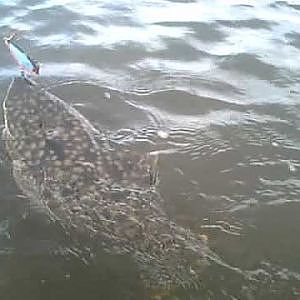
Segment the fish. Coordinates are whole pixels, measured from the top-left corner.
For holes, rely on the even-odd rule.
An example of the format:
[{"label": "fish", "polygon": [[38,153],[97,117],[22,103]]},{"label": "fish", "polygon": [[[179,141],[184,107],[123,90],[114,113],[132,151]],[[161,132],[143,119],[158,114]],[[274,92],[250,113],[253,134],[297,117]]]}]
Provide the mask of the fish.
[{"label": "fish", "polygon": [[60,224],[73,240],[86,246],[90,242],[106,254],[129,257],[137,268],[141,281],[148,290],[170,290],[177,287],[195,286],[199,281],[202,271],[207,264],[208,243],[205,237],[179,225],[169,217],[164,208],[165,202],[153,177],[153,161],[158,161],[149,153],[143,154],[124,149],[112,143],[106,132],[96,129],[85,116],[65,101],[35,84],[29,84],[23,77],[17,77],[12,80],[3,102],[4,126],[3,137],[7,154],[12,170],[12,174],[20,190],[36,205],[43,209],[47,218]]},{"label": "fish", "polygon": [[4,42],[13,58],[18,65],[21,71],[21,74],[26,75],[39,75],[40,73],[40,64],[31,58],[26,54],[24,50],[23,50],[14,42],[13,41],[14,36],[15,38],[15,34],[13,34],[8,37],[4,37]]}]

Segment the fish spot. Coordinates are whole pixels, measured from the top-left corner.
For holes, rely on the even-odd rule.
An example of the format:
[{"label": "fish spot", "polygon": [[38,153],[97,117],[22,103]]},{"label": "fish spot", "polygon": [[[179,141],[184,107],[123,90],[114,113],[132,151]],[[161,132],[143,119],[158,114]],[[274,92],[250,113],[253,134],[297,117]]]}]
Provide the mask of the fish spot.
[{"label": "fish spot", "polygon": [[72,130],[71,129],[69,133],[70,135],[75,137],[77,135],[77,131],[73,129]]},{"label": "fish spot", "polygon": [[81,120],[77,120],[73,119],[72,121],[71,119],[71,124],[75,127],[80,127],[81,122],[79,121]]},{"label": "fish spot", "polygon": [[50,159],[51,161],[55,161],[59,159],[58,158],[56,155],[50,155]]},{"label": "fish spot", "polygon": [[73,172],[79,174],[84,172],[84,168],[79,166],[77,166],[73,168]]},{"label": "fish spot", "polygon": [[39,150],[37,153],[37,157],[41,158],[44,154],[45,153],[44,150]]},{"label": "fish spot", "polygon": [[71,208],[71,211],[74,213],[80,212],[82,209],[82,207],[80,206],[75,206]]},{"label": "fish spot", "polygon": [[88,142],[83,142],[81,146],[81,147],[85,149],[89,148],[89,146]]},{"label": "fish spot", "polygon": [[29,159],[32,157],[32,152],[28,150],[23,153],[24,158]]},{"label": "fish spot", "polygon": [[99,171],[100,175],[103,171],[103,168],[101,166],[97,166],[96,170],[97,170],[98,173]]},{"label": "fish spot", "polygon": [[38,143],[38,147],[40,148],[44,148],[46,144],[46,140],[42,139],[43,140],[39,140]]},{"label": "fish spot", "polygon": [[63,164],[66,166],[72,166],[73,162],[72,160],[67,159],[63,161]]},{"label": "fish spot", "polygon": [[46,139],[46,143],[50,150],[50,154],[52,149],[54,154],[58,157],[59,160],[64,160],[65,157],[64,152],[64,147],[63,142],[52,139]]},{"label": "fish spot", "polygon": [[73,181],[75,181],[79,179],[79,175],[77,174],[72,174],[70,179]]},{"label": "fish spot", "polygon": [[37,149],[37,144],[33,143],[30,145],[30,149],[33,150]]},{"label": "fish spot", "polygon": [[92,192],[96,191],[96,186],[94,185],[90,185],[88,189],[90,189],[88,190]]},{"label": "fish spot", "polygon": [[82,144],[78,143],[77,143],[74,148],[78,150],[82,150],[83,148]]},{"label": "fish spot", "polygon": [[[59,180],[63,180],[65,177],[65,172],[64,172],[61,170],[57,170],[57,171],[56,175]],[[60,165],[56,165],[56,162],[62,163],[59,161],[55,161],[54,164],[55,167],[60,167]]]},{"label": "fish spot", "polygon": [[80,188],[83,188],[81,187],[85,186],[85,182],[83,181],[78,181],[77,183],[76,181],[76,185]]},{"label": "fish spot", "polygon": [[61,167],[62,166],[62,162],[59,160],[55,160],[53,163],[55,167]]}]

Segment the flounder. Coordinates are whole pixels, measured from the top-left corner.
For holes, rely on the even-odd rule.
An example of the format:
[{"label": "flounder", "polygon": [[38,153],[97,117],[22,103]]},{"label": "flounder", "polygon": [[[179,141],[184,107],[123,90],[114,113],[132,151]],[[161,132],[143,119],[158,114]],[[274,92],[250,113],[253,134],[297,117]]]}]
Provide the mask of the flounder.
[{"label": "flounder", "polygon": [[197,235],[170,220],[163,208],[163,201],[155,187],[149,157],[118,149],[113,146],[102,132],[97,131],[88,120],[75,109],[59,98],[22,78],[15,78],[10,85],[3,103],[5,128],[3,132],[6,151],[12,166],[13,177],[22,192],[46,211],[48,216],[58,222],[74,237],[82,236],[97,243],[102,250],[110,254],[130,256],[135,263],[146,286],[152,289],[161,288],[166,289],[179,286],[197,284],[199,275],[206,263],[206,255],[207,247],[205,238]]}]

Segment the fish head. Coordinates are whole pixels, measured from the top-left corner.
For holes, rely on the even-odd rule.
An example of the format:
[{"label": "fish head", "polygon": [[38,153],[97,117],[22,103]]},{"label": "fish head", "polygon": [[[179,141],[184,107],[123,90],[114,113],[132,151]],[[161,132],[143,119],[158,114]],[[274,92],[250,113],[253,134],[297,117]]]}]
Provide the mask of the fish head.
[{"label": "fish head", "polygon": [[[40,99],[39,91],[34,87],[34,83],[29,80],[22,77],[15,77],[12,81],[9,87],[3,102],[3,106],[5,125],[9,131],[12,136],[14,136],[16,131],[22,128],[26,124],[30,123],[31,125],[36,122],[37,118],[39,114],[38,111]],[[26,135],[31,135],[32,133],[28,127],[29,131],[26,131]]]},{"label": "fish head", "polygon": [[[31,83],[25,79],[20,77],[21,78],[14,78],[10,85],[3,103],[4,119],[6,136],[10,138],[10,151],[13,153],[19,153],[18,149],[24,151],[35,148],[31,145],[38,142],[43,139],[40,116],[39,107],[40,96]],[[31,156],[35,155],[32,151]]]},{"label": "fish head", "polygon": [[[41,114],[39,111],[39,102],[41,98],[38,91],[32,83],[21,77],[13,78],[3,102],[3,111],[5,128],[3,132],[5,156],[12,167],[12,172],[17,184],[28,197],[36,194],[39,189],[36,178],[41,178],[42,167],[41,169],[41,160],[45,152],[45,137],[41,123]],[[38,198],[35,196],[32,198]]]},{"label": "fish head", "polygon": [[[117,183],[122,186],[132,186],[146,188],[156,182],[156,172],[153,172],[152,156],[137,154],[113,147],[105,141],[96,140],[93,127],[79,112],[63,101],[52,94],[44,91],[34,84],[23,78],[18,77],[13,80],[9,88],[3,104],[5,124],[7,135],[6,147],[9,156],[14,160],[20,160],[29,166],[34,166],[43,170],[44,175],[48,178],[55,178],[57,186],[65,186],[66,178],[73,177],[85,178],[84,187],[96,180],[96,185],[112,182]],[[63,172],[63,180],[56,175]]]}]

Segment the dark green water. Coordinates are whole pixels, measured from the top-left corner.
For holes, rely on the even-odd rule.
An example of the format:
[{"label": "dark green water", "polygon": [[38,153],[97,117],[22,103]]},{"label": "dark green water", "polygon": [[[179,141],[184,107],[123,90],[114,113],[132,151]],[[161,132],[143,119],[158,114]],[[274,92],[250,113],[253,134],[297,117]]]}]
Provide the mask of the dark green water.
[{"label": "dark green water", "polygon": [[[52,92],[77,108],[97,127],[106,129],[119,143],[127,143],[140,149],[161,151],[159,188],[166,202],[166,208],[173,219],[197,233],[207,235],[210,247],[222,260],[210,264],[202,274],[199,290],[178,290],[169,299],[300,299],[300,96],[300,5],[297,1],[251,0],[179,1],[83,1],[79,0],[5,1],[0,3],[0,34],[4,36],[13,30],[20,30],[20,43],[32,56],[42,62],[41,80]],[[117,261],[110,262],[107,270],[100,258],[92,264],[86,264],[82,258],[66,253],[65,242],[58,229],[45,223],[36,211],[29,214],[24,200],[17,189],[8,169],[2,163],[0,172],[0,300],[146,299],[147,295],[139,284],[131,267]],[[3,44],[0,48],[0,94],[3,98],[12,77],[18,73]]]}]

